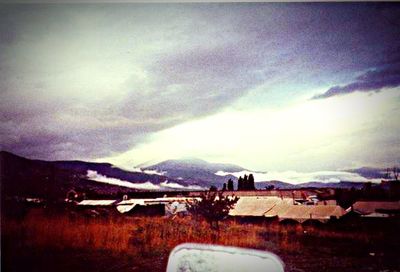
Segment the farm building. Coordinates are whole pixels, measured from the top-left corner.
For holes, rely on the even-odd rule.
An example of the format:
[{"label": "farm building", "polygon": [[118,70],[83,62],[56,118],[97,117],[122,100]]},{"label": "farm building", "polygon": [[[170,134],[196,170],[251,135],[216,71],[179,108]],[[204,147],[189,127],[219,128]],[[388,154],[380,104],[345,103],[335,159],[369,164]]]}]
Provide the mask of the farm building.
[{"label": "farm building", "polygon": [[234,217],[250,218],[258,217],[259,220],[264,219],[277,219],[278,221],[289,220],[293,220],[302,223],[309,220],[316,220],[324,223],[334,218],[339,218],[347,212],[339,206],[335,205],[296,205],[291,198],[269,197],[241,197],[229,214]]},{"label": "farm building", "polygon": [[142,199],[134,199],[124,200],[118,203],[116,207],[119,213],[127,214],[125,213],[152,215],[171,215],[179,213],[186,213],[186,202],[190,202],[194,198],[176,197],[166,197],[164,198]]},{"label": "farm building", "polygon": [[248,217],[262,217],[267,211],[271,209],[278,204],[283,203],[281,202],[288,203],[293,203],[293,200],[290,198],[284,198],[282,199],[278,197],[240,197],[234,208],[230,211],[229,215],[233,216]]},{"label": "farm building", "polygon": [[117,202],[116,200],[82,200],[76,204],[77,210],[79,210],[83,212],[86,216],[95,217],[100,215],[104,216],[108,216],[109,214],[114,212],[115,206]]}]

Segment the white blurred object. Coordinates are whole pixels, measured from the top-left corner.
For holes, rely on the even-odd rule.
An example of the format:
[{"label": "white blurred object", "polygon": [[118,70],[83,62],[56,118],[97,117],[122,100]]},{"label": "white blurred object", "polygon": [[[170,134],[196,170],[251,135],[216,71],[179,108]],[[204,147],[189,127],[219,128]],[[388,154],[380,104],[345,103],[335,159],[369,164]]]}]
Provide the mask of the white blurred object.
[{"label": "white blurred object", "polygon": [[185,243],[174,248],[169,257],[167,269],[167,272],[237,272],[259,272],[263,271],[268,272],[284,272],[284,267],[283,263],[278,256],[266,251],[247,249],[232,247],[212,245]]},{"label": "white blurred object", "polygon": [[165,209],[165,214],[169,216],[179,214],[186,214],[188,213],[186,203],[180,203],[177,201],[175,201],[170,204],[166,204]]}]

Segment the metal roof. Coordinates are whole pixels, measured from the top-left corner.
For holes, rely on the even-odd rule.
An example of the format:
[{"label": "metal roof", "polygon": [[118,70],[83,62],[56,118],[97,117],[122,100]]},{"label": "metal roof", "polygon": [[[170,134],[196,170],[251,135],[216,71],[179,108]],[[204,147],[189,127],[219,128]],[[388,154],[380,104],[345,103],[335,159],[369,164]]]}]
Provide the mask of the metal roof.
[{"label": "metal roof", "polygon": [[286,219],[292,219],[301,223],[309,219],[320,220],[318,221],[324,222],[328,221],[332,217],[339,218],[347,212],[344,209],[336,205],[294,205],[292,198],[268,197],[240,197],[234,208],[228,213],[232,216],[255,216],[274,217],[278,217],[280,221]]},{"label": "metal roof", "polygon": [[144,199],[127,199],[129,200],[124,200],[117,203],[117,205],[134,205],[138,204],[141,205],[145,205],[144,203]]},{"label": "metal roof", "polygon": [[195,199],[200,200],[202,199],[200,198],[186,197],[165,197],[163,198],[154,198],[134,199],[129,199],[118,202],[117,205],[137,205],[135,204],[141,205],[160,204],[165,204],[175,202],[181,202],[186,203],[187,201],[191,201]]},{"label": "metal roof", "polygon": [[289,198],[284,198],[282,199],[278,197],[240,197],[234,208],[230,210],[230,216],[264,216],[265,213],[276,205],[280,203],[291,203],[294,201]]},{"label": "metal roof", "polygon": [[272,217],[277,216],[281,222],[283,219],[292,219],[297,221],[301,223],[305,221],[310,219],[317,220],[322,222],[326,222],[332,217],[339,218],[347,212],[339,206],[331,205],[296,205],[280,204],[275,206],[270,210],[265,213],[265,217]]},{"label": "metal roof", "polygon": [[88,206],[109,206],[113,205],[116,201],[117,200],[82,200],[82,201],[77,204],[77,205]]},{"label": "metal roof", "polygon": [[324,222],[328,221],[332,217],[339,218],[347,212],[339,206],[329,205],[324,206],[314,205],[279,205],[266,214],[267,216],[272,214],[278,216],[280,222],[285,219],[292,219],[302,223],[305,221],[310,219],[319,221]]}]

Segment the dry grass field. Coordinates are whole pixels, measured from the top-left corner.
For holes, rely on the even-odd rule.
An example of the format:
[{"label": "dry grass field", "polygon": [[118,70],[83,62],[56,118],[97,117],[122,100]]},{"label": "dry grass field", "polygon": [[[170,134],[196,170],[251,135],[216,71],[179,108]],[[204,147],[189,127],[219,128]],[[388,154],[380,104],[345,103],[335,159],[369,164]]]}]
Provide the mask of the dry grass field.
[{"label": "dry grass field", "polygon": [[335,230],[331,227],[282,226],[278,224],[244,224],[231,221],[222,222],[219,234],[211,230],[207,223],[189,218],[141,217],[86,218],[76,214],[72,215],[68,213],[47,214],[41,209],[32,210],[25,216],[19,219],[3,218],[2,223],[2,271],[139,271],[165,271],[169,252],[178,244],[187,242],[210,243],[268,250],[280,256],[286,265],[286,271],[368,271],[400,271],[400,263],[398,256],[400,245],[395,226],[391,229],[367,231],[362,229]]}]

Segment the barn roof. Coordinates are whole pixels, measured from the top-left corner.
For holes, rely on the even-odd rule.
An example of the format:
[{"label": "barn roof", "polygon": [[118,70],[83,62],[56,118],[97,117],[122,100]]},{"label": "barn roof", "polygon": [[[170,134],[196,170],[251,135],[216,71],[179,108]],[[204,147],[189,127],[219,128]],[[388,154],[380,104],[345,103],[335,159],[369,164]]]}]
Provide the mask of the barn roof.
[{"label": "barn roof", "polygon": [[357,201],[357,202],[353,204],[353,210],[363,215],[370,214],[381,211],[400,211],[400,201]]},{"label": "barn roof", "polygon": [[326,222],[332,217],[339,218],[347,212],[339,206],[331,205],[291,205],[283,203],[275,206],[265,213],[265,217],[271,217],[278,216],[279,220],[292,219],[297,221],[301,223],[305,221],[310,219],[317,220],[322,222]]},{"label": "barn roof", "polygon": [[282,199],[278,197],[240,197],[234,208],[230,210],[230,216],[264,216],[265,213],[276,205],[280,203],[286,203],[291,202],[294,200],[286,198]]},{"label": "barn roof", "polygon": [[318,220],[322,222],[326,222],[332,217],[339,218],[347,212],[344,209],[336,205],[293,205],[293,201],[291,198],[269,197],[241,197],[229,214],[232,216],[253,216],[276,217],[281,221],[285,219],[292,219],[301,223],[309,219]]}]

